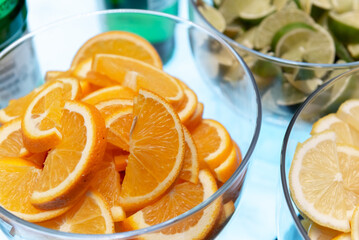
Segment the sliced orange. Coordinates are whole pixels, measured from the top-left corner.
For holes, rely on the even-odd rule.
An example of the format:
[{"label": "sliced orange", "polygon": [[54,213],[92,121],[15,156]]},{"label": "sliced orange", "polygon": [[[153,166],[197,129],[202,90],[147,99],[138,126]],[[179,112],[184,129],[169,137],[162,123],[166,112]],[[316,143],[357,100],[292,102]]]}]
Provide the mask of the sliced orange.
[{"label": "sliced orange", "polygon": [[188,130],[184,127],[183,126],[185,141],[185,152],[183,166],[179,176],[181,179],[197,184],[198,181],[199,167],[197,149],[191,135]]},{"label": "sliced orange", "polygon": [[122,56],[107,54],[99,54],[95,56],[92,68],[91,69],[116,81],[121,85],[129,87],[137,92],[141,88],[143,88],[154,92],[164,98],[176,107],[183,100],[184,96],[183,88],[178,82],[178,81],[160,69],[138,60]]},{"label": "sliced orange", "polygon": [[21,118],[17,118],[7,123],[0,127],[0,158],[9,157],[22,157],[27,155],[30,154],[26,148],[24,146],[22,137],[21,122]]},{"label": "sliced orange", "polygon": [[81,88],[77,79],[73,78],[65,78],[54,81],[46,86],[35,96],[26,109],[22,121],[23,140],[26,148],[31,152],[35,153],[47,151],[57,145],[61,139],[61,134],[58,129],[58,125],[61,117],[63,104],[67,100],[71,100],[79,98],[81,94]]},{"label": "sliced orange", "polygon": [[53,81],[59,79],[57,78],[66,77],[70,77],[72,76],[72,72],[70,71],[47,71],[45,75],[45,81]]},{"label": "sliced orange", "polygon": [[65,104],[60,124],[60,131],[62,135],[62,140],[57,146],[48,153],[45,163],[37,184],[31,197],[31,202],[37,207],[43,209],[52,209],[67,206],[80,197],[86,190],[89,183],[89,177],[93,171],[96,171],[99,164],[102,160],[106,145],[106,132],[104,120],[98,110],[94,107],[90,105],[75,101],[67,101]]},{"label": "sliced orange", "polygon": [[195,112],[185,121],[183,123],[190,131],[194,129],[199,125],[202,120],[203,113],[204,109],[204,107],[203,103],[199,102],[198,101]]},{"label": "sliced orange", "polygon": [[129,88],[122,86],[118,85],[110,87],[102,88],[98,90],[93,92],[82,99],[82,101],[90,104],[95,105],[100,102],[103,101],[108,100],[121,98],[128,99],[132,99],[135,95],[135,93]]},{"label": "sliced orange", "polygon": [[231,216],[234,212],[235,210],[235,206],[232,200],[230,200],[222,206],[218,221],[217,225],[220,226],[226,222]]},{"label": "sliced orange", "polygon": [[[132,215],[124,221],[124,228],[128,230],[135,230],[140,229],[164,222],[182,214],[190,210],[212,195],[217,189],[216,181],[208,170],[201,170],[199,174],[199,183],[195,184],[188,182],[177,183],[164,195],[157,201]],[[176,223],[169,227],[159,231],[145,235],[142,239],[159,239],[163,240],[168,239],[174,240],[181,239],[205,239],[212,229],[216,221],[220,211],[221,205],[221,198],[214,200],[209,206],[195,214],[180,222]]]},{"label": "sliced orange", "polygon": [[189,88],[185,88],[184,91],[185,97],[181,105],[177,111],[180,118],[183,123],[184,123],[190,119],[196,111],[197,107],[198,100],[197,99],[197,95]]},{"label": "sliced orange", "polygon": [[92,188],[99,192],[105,199],[108,204],[110,208],[113,219],[115,222],[124,220],[126,216],[124,211],[120,205],[119,200],[120,193],[121,187],[120,180],[120,176],[116,169],[114,161],[112,154],[106,153],[104,159],[103,163],[100,165],[100,169],[95,173],[91,184]]},{"label": "sliced orange", "polygon": [[143,38],[138,35],[132,33],[121,31],[111,31],[99,34],[90,39],[85,43],[81,47],[76,54],[71,64],[71,67],[74,67],[84,60],[91,58],[95,55],[101,53],[116,54],[133,58],[140,60],[159,68],[162,68],[162,62],[160,57],[155,49],[147,40]]},{"label": "sliced orange", "polygon": [[115,155],[114,158],[115,165],[116,171],[121,172],[121,171],[125,171],[127,165],[128,159],[129,154],[121,154],[119,155]]},{"label": "sliced orange", "polygon": [[38,224],[44,227],[64,232],[78,233],[83,234],[109,234],[114,232],[114,223],[112,219],[110,210],[108,205],[103,196],[95,191],[92,190],[87,192],[83,198],[79,201],[68,211],[64,214],[56,218],[46,221],[39,223]]},{"label": "sliced orange", "polygon": [[229,155],[219,166],[214,169],[215,176],[217,180],[223,183],[227,181],[232,175],[238,167],[241,161],[239,157],[239,154],[237,154],[238,148],[234,142],[232,145],[232,149]]},{"label": "sliced orange", "polygon": [[42,88],[42,86],[40,86],[32,91],[28,94],[23,97],[16,99],[10,100],[8,106],[2,109],[0,109],[0,123],[3,124],[12,120],[19,117],[22,117],[27,107],[36,95]]},{"label": "sliced orange", "polygon": [[105,122],[107,130],[107,141],[113,145],[118,147],[126,151],[129,151],[129,146],[130,132],[132,125],[134,117],[133,114],[133,107],[129,106],[130,107],[123,108],[106,117]]},{"label": "sliced orange", "polygon": [[134,101],[133,112],[134,116],[134,122],[130,137],[130,154],[128,158],[128,163],[126,169],[126,173],[122,185],[120,201],[125,210],[138,210],[153,201],[167,190],[175,180],[179,174],[182,167],[185,149],[184,136],[180,119],[173,109],[165,99],[149,91],[141,89]]},{"label": "sliced orange", "polygon": [[41,170],[35,167],[32,163],[20,158],[2,158],[0,161],[0,182],[1,186],[0,191],[0,205],[15,215],[27,221],[36,222],[42,221],[56,217],[64,212],[69,208],[64,208],[50,211],[40,210],[34,207],[30,202],[31,191],[36,184],[38,178],[41,173]]},{"label": "sliced orange", "polygon": [[116,85],[119,85],[118,82],[114,81],[111,79],[103,75],[93,71],[89,71],[84,79],[84,81],[87,81],[94,85],[95,85],[99,87],[108,87]]},{"label": "sliced orange", "polygon": [[113,99],[102,101],[94,105],[100,111],[104,118],[105,118],[114,112],[123,108],[133,106],[133,100],[131,99],[124,99],[118,98],[120,99]]},{"label": "sliced orange", "polygon": [[198,155],[199,157],[200,167],[209,166],[209,168],[213,170],[226,160],[230,153],[233,149],[233,146],[231,138],[225,127],[217,121],[210,119],[204,119],[192,132],[192,136],[197,147]]}]

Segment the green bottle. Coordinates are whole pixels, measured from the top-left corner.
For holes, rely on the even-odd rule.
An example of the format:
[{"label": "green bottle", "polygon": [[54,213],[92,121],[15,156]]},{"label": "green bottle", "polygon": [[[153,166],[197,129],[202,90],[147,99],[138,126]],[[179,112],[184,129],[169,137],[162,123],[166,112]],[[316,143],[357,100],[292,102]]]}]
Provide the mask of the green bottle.
[{"label": "green bottle", "polygon": [[[43,81],[41,76],[37,59],[31,39],[28,39],[9,51],[0,58],[0,108],[7,106],[9,100],[21,97],[27,94]],[[25,0],[0,0],[0,54],[2,50],[27,32],[27,23],[26,25],[27,10]]]},{"label": "green bottle", "polygon": [[[149,18],[144,17],[143,19],[138,16],[126,22],[120,20],[113,16],[108,16],[106,21],[108,30],[116,30],[129,31],[137,34],[148,40],[156,49],[161,57],[163,64],[170,60],[174,49],[174,38],[173,36],[174,26],[168,22],[162,20],[164,19],[155,17],[151,18],[151,22],[147,22]],[[105,5],[107,9],[143,9],[161,12],[174,15],[178,15],[178,0],[105,0]]]}]

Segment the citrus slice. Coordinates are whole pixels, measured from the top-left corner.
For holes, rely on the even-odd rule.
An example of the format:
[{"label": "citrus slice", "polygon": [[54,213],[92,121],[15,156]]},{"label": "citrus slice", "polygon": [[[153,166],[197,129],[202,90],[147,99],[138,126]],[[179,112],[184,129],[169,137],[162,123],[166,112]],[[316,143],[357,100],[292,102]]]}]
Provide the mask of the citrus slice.
[{"label": "citrus slice", "polygon": [[232,141],[230,136],[226,129],[223,125],[216,121],[211,119],[204,119],[191,133],[196,146],[197,146],[198,155],[200,167],[209,166],[209,168],[213,170],[219,166],[229,155],[233,147]]},{"label": "citrus slice", "polygon": [[199,167],[197,149],[192,137],[189,131],[184,127],[183,127],[185,142],[185,152],[182,170],[181,171],[178,178],[197,184],[198,181]]},{"label": "citrus slice", "polygon": [[58,127],[62,112],[62,108],[66,100],[78,99],[81,93],[81,88],[77,79],[73,78],[64,78],[53,82],[43,88],[31,101],[25,111],[22,121],[23,140],[26,148],[31,152],[35,153],[47,151],[57,145],[61,139],[61,134],[58,129]]},{"label": "citrus slice", "polygon": [[358,59],[359,57],[359,44],[349,44],[348,43],[347,48],[350,54],[354,59]]},{"label": "citrus slice", "polygon": [[359,132],[351,127],[351,126],[339,118],[338,118],[336,114],[332,113],[327,115],[323,117],[313,124],[313,126],[311,132],[312,135],[323,132],[329,130],[331,130],[335,132],[336,136],[336,142],[346,144],[359,146]]},{"label": "citrus slice", "polygon": [[118,147],[128,152],[129,150],[129,146],[130,132],[132,125],[134,117],[133,112],[133,108],[134,107],[130,106],[118,110],[105,118],[105,122],[107,130],[107,141],[113,145]]},{"label": "citrus slice", "polygon": [[76,54],[71,64],[71,67],[74,67],[80,63],[80,62],[90,58],[99,53],[116,54],[137,59],[145,62],[159,68],[162,68],[162,64],[161,59],[154,47],[145,39],[135,34],[127,32],[121,31],[109,31],[104,33],[99,34],[90,39],[85,43],[81,47]]},{"label": "citrus slice", "polygon": [[98,90],[93,92],[82,99],[82,101],[90,104],[95,105],[100,102],[106,100],[122,98],[127,99],[132,99],[135,95],[135,93],[129,88],[122,86],[118,85],[110,87],[102,88]]},{"label": "citrus slice", "polygon": [[[124,221],[125,228],[129,230],[135,230],[140,229],[164,222],[182,214],[190,210],[208,198],[218,189],[214,177],[206,170],[201,170],[199,174],[199,183],[195,184],[188,182],[177,183],[164,195],[157,201],[132,215]],[[169,239],[173,240],[180,239],[204,239],[212,229],[220,212],[221,202],[221,198],[215,200],[207,207],[203,210],[189,217],[182,221],[175,224],[168,228],[166,228],[155,233],[146,234],[144,239],[148,240],[152,239],[161,240]]]},{"label": "citrus slice", "polygon": [[331,11],[328,16],[328,26],[331,32],[335,35],[337,39],[344,43],[359,43],[359,21],[358,23],[359,15],[359,11],[352,11],[339,14]]},{"label": "citrus slice", "polygon": [[143,88],[154,92],[167,100],[173,104],[178,104],[183,100],[184,94],[181,85],[172,77],[160,69],[157,68],[143,62],[130,58],[122,56],[107,54],[99,54],[95,56],[92,68],[93,70],[110,78],[122,85],[130,88],[137,92],[141,88]]},{"label": "citrus slice", "polygon": [[36,95],[42,88],[42,86],[36,88],[28,94],[23,97],[16,99],[10,100],[8,106],[2,109],[0,109],[0,123],[3,124],[12,120],[19,117],[22,117],[27,107]]},{"label": "citrus slice", "polygon": [[103,196],[95,191],[92,190],[87,192],[84,197],[80,200],[68,211],[64,214],[56,218],[46,221],[39,223],[41,226],[52,229],[64,232],[78,233],[83,234],[109,234],[114,232],[114,223],[112,219],[108,204],[106,202]]},{"label": "citrus slice", "polygon": [[120,201],[125,210],[133,210],[141,208],[153,201],[167,190],[175,180],[179,174],[182,166],[185,148],[184,136],[180,119],[171,106],[161,97],[149,91],[141,89],[138,95],[135,99],[133,109],[134,121],[130,136],[130,154],[128,158],[128,163],[126,169],[126,173],[122,185]]},{"label": "citrus slice", "polygon": [[198,102],[194,113],[183,123],[189,130],[191,130],[195,128],[199,125],[202,120],[203,113],[204,107],[203,103],[199,102]]},{"label": "citrus slice", "polygon": [[34,207],[30,202],[31,191],[36,184],[38,178],[42,171],[34,166],[32,163],[20,158],[0,158],[0,182],[2,187],[0,189],[0,205],[15,215],[27,221],[34,222],[42,221],[56,217],[65,212],[69,208],[64,208],[50,211],[40,210]]},{"label": "citrus slice", "polygon": [[114,158],[115,165],[116,171],[121,172],[121,171],[125,171],[127,165],[128,159],[129,154],[118,154],[120,155],[115,155]]},{"label": "citrus slice", "polygon": [[230,200],[222,206],[218,221],[217,225],[220,226],[226,222],[234,212],[235,210],[235,206],[232,200]]},{"label": "citrus slice", "polygon": [[30,154],[26,148],[24,146],[22,137],[21,122],[21,118],[17,118],[17,119],[12,120],[9,122],[0,127],[0,158],[9,157],[22,157],[27,155]]},{"label": "citrus slice", "polygon": [[351,126],[358,131],[359,131],[359,100],[357,99],[350,99],[341,104],[337,112],[338,117],[342,119],[342,120],[346,122]]},{"label": "citrus slice", "polygon": [[333,39],[328,32],[324,28],[319,25],[315,24],[312,28],[298,27],[282,35],[278,40],[275,45],[275,56],[291,60],[303,62],[316,63],[330,64],[334,62],[335,54],[335,47]]},{"label": "citrus slice", "polygon": [[357,183],[359,179],[356,173],[359,169],[359,150],[348,145],[343,145],[336,146],[336,136],[334,131],[328,131],[314,135],[303,143],[298,144],[290,170],[289,175],[289,183],[293,200],[301,211],[313,221],[325,227],[344,232],[350,232],[349,220],[355,207],[359,202],[358,188]]},{"label": "citrus slice", "polygon": [[200,12],[207,21],[216,29],[220,32],[222,32],[225,30],[226,26],[226,22],[223,16],[220,11],[213,7],[209,5],[205,4],[198,6],[199,13]]},{"label": "citrus slice", "polygon": [[184,95],[185,95],[184,99],[182,103],[177,111],[180,118],[183,123],[185,122],[195,113],[197,106],[198,103],[197,96],[194,92],[194,91],[188,88],[185,88],[184,91]]},{"label": "citrus slice", "polygon": [[72,69],[72,74],[77,77],[84,79],[86,78],[89,71],[91,71],[92,62],[92,58],[89,57],[89,58],[83,60]]},{"label": "citrus slice", "polygon": [[105,100],[97,103],[95,106],[101,113],[104,118],[105,118],[118,110],[122,109],[126,107],[132,107],[133,105],[133,100],[131,99],[122,99],[118,98],[120,99],[115,99]]},{"label": "citrus slice", "polygon": [[259,25],[256,31],[256,36],[254,39],[254,44],[255,48],[260,49],[270,46],[274,36],[278,31],[284,27],[289,24],[296,23],[303,23],[311,26],[315,24],[311,17],[305,12],[295,8],[283,8],[282,10],[278,11],[271,15],[265,18]]},{"label": "citrus slice", "polygon": [[240,153],[236,153],[239,149],[236,143],[234,142],[233,141],[232,148],[232,149],[229,155],[219,166],[214,169],[215,176],[217,180],[223,183],[227,181],[237,169],[241,161],[240,157]]},{"label": "citrus slice", "polygon": [[86,81],[92,84],[93,85],[100,87],[108,87],[116,85],[118,85],[118,82],[114,81],[111,79],[103,75],[98,73],[91,70],[91,71],[88,72],[84,81]]},{"label": "citrus slice", "polygon": [[120,205],[119,200],[121,187],[120,180],[120,176],[116,169],[116,168],[112,154],[105,153],[104,160],[100,166],[98,171],[94,175],[91,183],[91,187],[102,195],[105,199],[110,208],[113,219],[116,222],[124,220],[126,216],[124,211]]},{"label": "citrus slice", "polygon": [[359,205],[355,207],[351,220],[351,239],[356,240],[358,240],[359,238]]},{"label": "citrus slice", "polygon": [[333,237],[335,237],[342,233],[341,232],[329,228],[323,227],[314,223],[312,223],[308,230],[308,235],[311,240],[322,240],[326,239],[331,240],[335,238]]},{"label": "citrus slice", "polygon": [[351,235],[351,233],[340,233],[340,234],[333,238],[331,239],[334,240],[352,240]]},{"label": "citrus slice", "polygon": [[43,209],[51,209],[69,205],[80,197],[86,190],[89,183],[89,177],[93,171],[97,171],[98,164],[102,159],[106,145],[106,132],[104,120],[98,110],[93,106],[75,101],[69,101],[65,103],[62,117],[60,123],[60,131],[62,135],[62,140],[57,146],[48,153],[44,166],[37,183],[31,196],[31,202],[37,207]]}]

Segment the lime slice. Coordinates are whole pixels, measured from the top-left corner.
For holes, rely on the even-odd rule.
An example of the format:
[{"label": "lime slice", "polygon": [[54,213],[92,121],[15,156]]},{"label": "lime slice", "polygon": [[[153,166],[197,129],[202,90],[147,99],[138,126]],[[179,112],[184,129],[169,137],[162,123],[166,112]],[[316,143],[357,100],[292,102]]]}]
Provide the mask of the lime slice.
[{"label": "lime slice", "polygon": [[254,45],[254,41],[255,33],[257,29],[257,27],[252,27],[243,34],[236,38],[235,37],[235,41],[249,48],[253,49]]},{"label": "lime slice", "polygon": [[359,44],[348,44],[347,48],[351,56],[356,59],[359,59]]},{"label": "lime slice", "polygon": [[275,56],[283,58],[290,60],[303,62],[328,64],[333,63],[335,56],[335,47],[333,39],[330,35],[324,28],[319,25],[315,24],[313,29],[308,28],[300,27],[294,29],[281,36],[276,45],[275,46]]},{"label": "lime slice", "polygon": [[342,14],[338,14],[334,12],[330,12],[329,15],[328,22],[328,26],[331,32],[336,36],[338,40],[342,41],[344,43],[359,43],[359,11],[354,11],[350,12],[347,12]]},{"label": "lime slice", "polygon": [[[346,62],[353,62],[354,60],[352,56],[352,55],[348,52],[349,48],[350,43],[348,46],[348,50],[344,45],[344,44],[340,42],[340,41],[335,38],[337,37],[332,36],[334,41],[335,46],[336,54],[338,58],[345,61]],[[355,45],[354,43],[353,45]]]},{"label": "lime slice", "polygon": [[293,87],[294,87],[305,94],[309,95],[311,93],[319,87],[323,82],[321,79],[317,78],[310,79],[306,80],[295,80],[294,77],[296,75],[285,73],[284,76]]},{"label": "lime slice", "polygon": [[285,7],[288,2],[288,0],[273,0],[273,5],[277,8],[275,9],[280,10],[284,7]]},{"label": "lime slice", "polygon": [[342,13],[346,12],[354,10],[353,9],[353,5],[354,1],[352,0],[331,0],[331,5],[333,6],[333,10],[337,13]]},{"label": "lime slice", "polygon": [[308,14],[312,13],[311,12],[312,6],[312,0],[301,0],[299,1],[300,5],[300,8],[305,12]]},{"label": "lime slice", "polygon": [[[312,0],[313,5],[322,9],[329,10],[332,8],[332,5],[330,0]],[[343,0],[339,0],[341,1]]]},{"label": "lime slice", "polygon": [[235,21],[227,25],[223,33],[227,36],[232,39],[234,39],[238,36],[240,36],[244,34],[245,32],[244,28],[239,22]]},{"label": "lime slice", "polygon": [[289,24],[299,22],[304,23],[310,25],[314,25],[315,23],[309,15],[302,11],[298,9],[292,8],[285,8],[267,17],[259,24],[254,43],[256,49],[261,49],[270,46],[273,38],[279,30]]},{"label": "lime slice", "polygon": [[280,90],[280,94],[276,94],[276,101],[277,105],[281,106],[285,106],[288,107],[298,105],[305,101],[306,97],[307,99],[307,94],[305,94],[292,86],[289,82],[285,82],[282,84],[282,88]]},{"label": "lime slice", "polygon": [[225,30],[226,26],[226,22],[222,14],[215,8],[206,4],[204,4],[200,6],[199,5],[198,9],[200,12],[211,25],[216,29],[221,32],[222,32]]},{"label": "lime slice", "polygon": [[254,20],[261,19],[267,16],[275,11],[276,7],[272,5],[270,0],[239,0],[241,1],[233,0],[228,0],[223,2],[219,9],[225,17],[227,23],[231,22],[237,17],[248,20]]}]

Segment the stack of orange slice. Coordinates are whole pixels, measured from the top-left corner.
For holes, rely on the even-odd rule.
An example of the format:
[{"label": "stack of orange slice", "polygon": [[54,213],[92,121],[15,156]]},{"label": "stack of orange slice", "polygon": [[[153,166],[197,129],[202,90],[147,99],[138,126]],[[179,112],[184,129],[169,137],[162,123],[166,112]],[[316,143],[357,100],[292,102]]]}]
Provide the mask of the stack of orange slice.
[{"label": "stack of orange slice", "polygon": [[[238,146],[231,138],[225,127],[215,120],[202,119],[203,107],[194,91],[185,84],[164,71],[159,55],[150,43],[138,36],[127,32],[115,31],[97,35],[85,43],[77,53],[68,71],[49,71],[46,75],[46,83],[20,99],[12,100],[6,108],[0,110],[0,122],[4,124],[0,129],[0,178],[4,183],[10,181],[15,184],[3,184],[0,190],[0,205],[23,219],[37,223],[42,226],[66,232],[96,234],[139,229],[166,221],[191,209],[209,197],[217,190],[217,186],[227,181],[240,164],[241,156]],[[151,239],[205,239],[217,225],[224,222],[234,211],[233,202],[222,203],[222,199],[218,198],[207,207],[179,224],[144,238]]]}]

